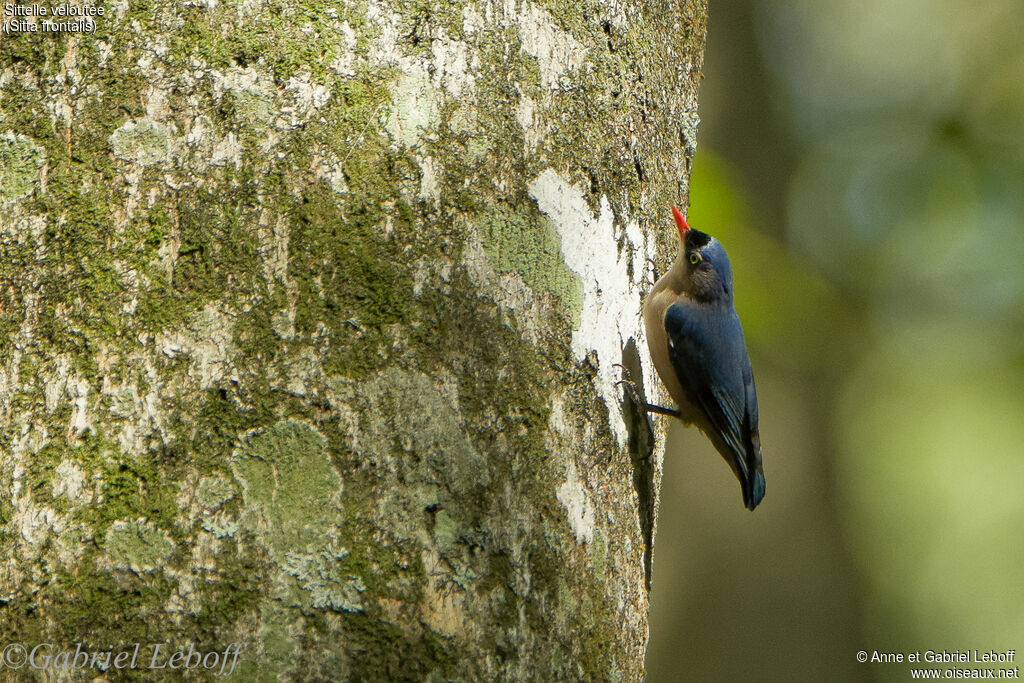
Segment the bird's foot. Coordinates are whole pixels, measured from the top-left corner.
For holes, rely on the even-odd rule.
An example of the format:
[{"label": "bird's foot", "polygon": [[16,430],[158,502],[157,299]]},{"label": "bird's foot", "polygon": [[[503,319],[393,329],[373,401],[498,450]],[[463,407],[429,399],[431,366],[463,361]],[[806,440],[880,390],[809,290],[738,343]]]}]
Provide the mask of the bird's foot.
[{"label": "bird's foot", "polygon": [[677,409],[673,409],[649,403],[643,398],[637,386],[630,378],[628,370],[620,364],[613,364],[613,367],[620,368],[624,378],[614,383],[617,386],[624,386],[629,393],[630,397],[636,405],[643,407],[645,411],[673,417],[680,418],[681,414]]},{"label": "bird's foot", "polygon": [[631,379],[628,371],[622,364],[612,364],[622,372],[623,378],[615,382],[615,386],[623,386],[625,389],[624,393],[627,393],[634,404],[640,406],[645,406],[646,402],[636,384]]},{"label": "bird's foot", "polygon": [[621,364],[615,363],[613,367],[617,368],[621,371],[623,378],[615,382],[615,386],[626,386],[632,397],[637,404],[643,404],[646,402],[640,399],[640,393],[636,385],[631,379],[629,371]]}]

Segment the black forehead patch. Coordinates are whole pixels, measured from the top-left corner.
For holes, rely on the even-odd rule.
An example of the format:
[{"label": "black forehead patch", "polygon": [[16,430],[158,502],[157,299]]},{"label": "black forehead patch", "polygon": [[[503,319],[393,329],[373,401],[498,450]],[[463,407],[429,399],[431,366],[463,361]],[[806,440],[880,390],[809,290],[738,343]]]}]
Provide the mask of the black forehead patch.
[{"label": "black forehead patch", "polygon": [[685,246],[687,250],[693,250],[702,248],[710,242],[711,238],[709,235],[698,230],[691,228],[685,232]]}]

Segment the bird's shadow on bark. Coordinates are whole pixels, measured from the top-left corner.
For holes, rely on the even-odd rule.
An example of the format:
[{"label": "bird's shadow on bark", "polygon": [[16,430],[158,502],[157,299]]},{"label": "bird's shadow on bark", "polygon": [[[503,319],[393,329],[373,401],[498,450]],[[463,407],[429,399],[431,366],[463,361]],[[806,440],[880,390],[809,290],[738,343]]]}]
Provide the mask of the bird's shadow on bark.
[{"label": "bird's shadow on bark", "polygon": [[628,447],[633,473],[633,484],[637,493],[639,522],[644,541],[644,551],[643,560],[645,576],[645,587],[649,592],[651,585],[653,533],[655,509],[654,468],[654,433],[646,406],[646,399],[641,362],[635,340],[630,338],[623,349],[621,363],[635,391],[624,391],[621,405],[628,432]]}]

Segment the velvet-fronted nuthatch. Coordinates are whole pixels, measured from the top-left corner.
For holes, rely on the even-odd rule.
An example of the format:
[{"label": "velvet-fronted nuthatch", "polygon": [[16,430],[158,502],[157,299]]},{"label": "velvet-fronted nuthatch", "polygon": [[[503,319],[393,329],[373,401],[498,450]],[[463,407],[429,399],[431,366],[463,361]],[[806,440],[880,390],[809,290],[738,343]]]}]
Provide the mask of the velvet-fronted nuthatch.
[{"label": "velvet-fronted nuthatch", "polygon": [[660,378],[677,406],[675,410],[648,404],[648,410],[677,417],[685,423],[696,425],[709,439],[731,467],[741,484],[745,507],[752,510],[760,503],[765,493],[758,423],[758,408],[754,381],[741,323],[734,307],[732,270],[725,250],[715,238],[689,227],[681,212],[673,205],[672,211],[679,233],[681,244],[679,254],[668,272],[658,279],[643,303],[643,314],[651,358]]}]

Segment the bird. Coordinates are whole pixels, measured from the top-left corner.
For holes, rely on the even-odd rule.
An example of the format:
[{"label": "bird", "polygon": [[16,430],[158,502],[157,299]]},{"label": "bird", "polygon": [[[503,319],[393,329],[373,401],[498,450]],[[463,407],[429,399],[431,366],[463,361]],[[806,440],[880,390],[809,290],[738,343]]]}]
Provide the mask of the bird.
[{"label": "bird", "polygon": [[643,301],[642,312],[651,359],[661,380],[677,407],[673,409],[646,403],[647,411],[673,416],[700,429],[730,466],[740,483],[745,507],[753,511],[766,495],[758,422],[758,408],[754,379],[740,320],[734,306],[732,269],[724,247],[713,237],[689,226],[678,207],[670,206],[680,239],[679,254],[669,270],[657,280]]}]

